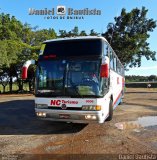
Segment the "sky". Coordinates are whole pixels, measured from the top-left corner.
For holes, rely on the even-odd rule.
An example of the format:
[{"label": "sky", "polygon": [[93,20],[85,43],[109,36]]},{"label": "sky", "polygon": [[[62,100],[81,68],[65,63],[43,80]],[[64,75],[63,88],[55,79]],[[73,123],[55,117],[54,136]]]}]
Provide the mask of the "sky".
[{"label": "sky", "polygon": [[[120,15],[121,9],[124,8],[129,12],[134,8],[142,8],[144,5],[148,11],[147,18],[152,18],[157,21],[157,14],[156,10],[157,2],[156,0],[100,0],[96,1],[92,0],[26,0],[0,0],[0,13],[4,12],[5,14],[9,14],[15,17],[23,23],[28,23],[33,27],[38,26],[38,29],[44,29],[54,28],[57,33],[61,30],[64,30],[68,31],[72,30],[77,25],[80,31],[85,30],[88,34],[92,28],[98,33],[102,33],[106,31],[107,24],[110,22],[114,22],[114,17]],[[84,16],[84,19],[67,19],[67,14],[64,19],[60,19],[60,16],[56,15],[56,10],[57,6],[65,6],[67,11],[68,8],[72,8],[78,10],[87,8],[101,10],[101,15],[92,15]],[[130,70],[124,73],[127,75],[140,75],[142,76],[157,75],[157,61],[148,61],[143,56],[141,67],[129,69]],[[48,16],[40,15],[29,15],[29,8],[37,10],[45,9],[46,8],[51,10],[53,7],[55,10],[55,15],[51,15],[50,19],[44,19],[49,17]],[[152,32],[150,33],[150,37],[148,40],[151,50],[157,52],[157,28]],[[58,19],[55,18],[58,16]],[[156,57],[157,60],[157,54]]]}]

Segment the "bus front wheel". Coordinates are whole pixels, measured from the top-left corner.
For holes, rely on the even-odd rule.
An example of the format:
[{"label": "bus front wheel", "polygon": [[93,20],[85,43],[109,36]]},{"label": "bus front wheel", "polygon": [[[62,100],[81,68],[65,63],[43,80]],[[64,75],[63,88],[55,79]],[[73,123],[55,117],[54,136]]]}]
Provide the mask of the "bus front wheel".
[{"label": "bus front wheel", "polygon": [[111,98],[109,105],[109,115],[107,119],[105,120],[107,121],[111,121],[113,117],[113,102]]}]

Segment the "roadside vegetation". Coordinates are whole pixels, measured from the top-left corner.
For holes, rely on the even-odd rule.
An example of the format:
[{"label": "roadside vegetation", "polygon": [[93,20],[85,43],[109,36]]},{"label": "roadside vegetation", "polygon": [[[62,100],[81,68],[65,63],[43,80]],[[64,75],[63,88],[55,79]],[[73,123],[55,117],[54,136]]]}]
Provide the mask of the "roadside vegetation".
[{"label": "roadside vegetation", "polygon": [[130,76],[125,76],[125,81],[128,82],[155,82],[156,81],[157,83],[157,76],[155,75],[147,76],[143,76],[129,75]]}]

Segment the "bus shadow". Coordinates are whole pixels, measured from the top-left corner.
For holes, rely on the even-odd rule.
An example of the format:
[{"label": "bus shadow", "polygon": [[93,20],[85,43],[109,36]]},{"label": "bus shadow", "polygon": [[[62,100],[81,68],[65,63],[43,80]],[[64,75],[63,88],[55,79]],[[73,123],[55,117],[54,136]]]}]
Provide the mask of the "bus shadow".
[{"label": "bus shadow", "polygon": [[27,135],[38,134],[62,134],[75,133],[79,132],[84,129],[87,125],[88,124],[77,124],[60,122],[44,121],[37,119],[34,112],[34,101],[32,100],[13,100],[15,101],[1,102],[0,105],[0,135],[22,135],[29,134]]}]

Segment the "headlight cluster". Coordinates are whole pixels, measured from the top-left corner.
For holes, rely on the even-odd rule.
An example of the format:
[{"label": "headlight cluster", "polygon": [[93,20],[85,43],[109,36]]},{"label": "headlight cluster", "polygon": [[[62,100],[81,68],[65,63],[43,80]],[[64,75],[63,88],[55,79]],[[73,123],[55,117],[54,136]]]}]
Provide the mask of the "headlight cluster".
[{"label": "headlight cluster", "polygon": [[46,113],[44,112],[36,112],[36,115],[39,117],[46,117]]},{"label": "headlight cluster", "polygon": [[94,115],[85,115],[85,119],[90,120],[90,119],[95,120],[98,118]]},{"label": "headlight cluster", "polygon": [[82,110],[93,111],[97,111],[101,110],[101,105],[83,105],[82,108]]},{"label": "headlight cluster", "polygon": [[48,105],[46,104],[35,104],[35,107],[41,109],[48,108]]}]

